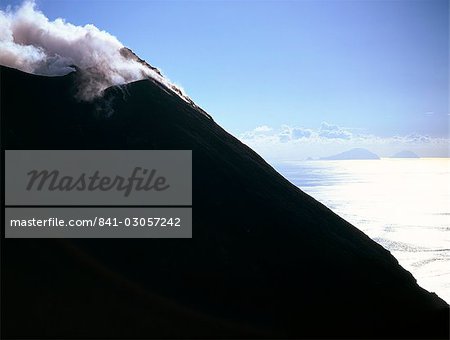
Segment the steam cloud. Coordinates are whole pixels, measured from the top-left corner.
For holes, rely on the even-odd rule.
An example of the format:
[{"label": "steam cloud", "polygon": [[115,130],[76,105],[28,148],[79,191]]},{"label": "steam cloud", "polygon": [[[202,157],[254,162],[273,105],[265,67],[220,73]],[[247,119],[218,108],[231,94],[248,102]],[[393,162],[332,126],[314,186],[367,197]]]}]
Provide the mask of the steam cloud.
[{"label": "steam cloud", "polygon": [[19,7],[15,9],[9,8],[5,11],[0,11],[0,64],[34,74],[53,76],[64,75],[78,69],[80,74],[79,98],[83,100],[90,100],[101,95],[103,90],[109,87],[147,78],[151,78],[161,83],[185,99],[190,101],[179,88],[172,84],[156,69],[137,57],[132,51],[124,47],[118,39],[107,32],[99,30],[95,25],[76,26],[66,22],[61,18],[51,21],[41,12],[37,10],[34,1],[26,1]]}]

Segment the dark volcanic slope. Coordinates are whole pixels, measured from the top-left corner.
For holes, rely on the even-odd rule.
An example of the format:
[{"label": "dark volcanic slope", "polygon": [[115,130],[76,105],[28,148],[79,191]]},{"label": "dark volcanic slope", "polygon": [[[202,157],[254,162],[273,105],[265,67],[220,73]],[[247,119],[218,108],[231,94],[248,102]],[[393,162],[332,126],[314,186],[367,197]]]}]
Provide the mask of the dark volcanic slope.
[{"label": "dark volcanic slope", "polygon": [[401,267],[389,253],[345,221],[289,183],[254,152],[227,133],[198,109],[188,104],[174,94],[149,80],[129,84],[124,92],[117,88],[109,89],[103,99],[93,103],[80,103],[73,98],[75,74],[54,78],[35,76],[2,67],[1,74],[2,146],[7,149],[193,149],[193,199],[194,227],[192,239],[4,240],[2,257],[4,309],[2,327],[4,337],[224,337],[403,337],[448,337],[448,306],[436,296],[418,287],[413,277]]}]

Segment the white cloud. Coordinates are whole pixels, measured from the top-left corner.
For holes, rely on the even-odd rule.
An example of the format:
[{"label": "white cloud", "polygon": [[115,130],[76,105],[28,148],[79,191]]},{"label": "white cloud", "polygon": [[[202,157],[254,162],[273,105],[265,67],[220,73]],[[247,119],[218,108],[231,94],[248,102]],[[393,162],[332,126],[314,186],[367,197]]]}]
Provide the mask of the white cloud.
[{"label": "white cloud", "polygon": [[346,130],[335,125],[324,122],[323,122],[318,132],[319,136],[321,137],[335,139],[351,139],[352,137],[352,133]]},{"label": "white cloud", "polygon": [[295,140],[306,139],[311,137],[313,132],[312,131],[312,130],[299,127],[292,127],[287,125],[283,125],[282,130],[278,135],[279,140],[284,143]]},{"label": "white cloud", "polygon": [[104,89],[113,85],[118,85],[146,78],[153,78],[188,100],[182,93],[181,89],[172,84],[161,75],[159,71],[136,57],[115,37],[107,32],[101,30],[93,25],[77,26],[66,22],[61,18],[51,21],[41,12],[37,10],[34,1],[26,1],[19,7],[13,10],[9,8],[5,11],[0,11],[0,64],[27,72],[44,75],[63,75],[75,70],[74,65],[83,73],[79,96],[86,101],[100,95]]},{"label": "white cloud", "polygon": [[425,135],[413,134],[402,136],[383,137],[369,134],[353,133],[347,128],[324,122],[320,127],[315,129],[283,125],[279,128],[270,127],[262,129],[256,129],[243,133],[239,137],[243,142],[251,147],[268,159],[300,159],[310,157],[321,157],[345,151],[351,148],[359,147],[366,148],[384,157],[390,156],[396,152],[408,149],[424,157],[449,157],[449,138],[434,138]]},{"label": "white cloud", "polygon": [[272,130],[272,128],[266,125],[261,125],[263,126],[256,127],[253,131],[257,133],[260,132],[268,132]]}]

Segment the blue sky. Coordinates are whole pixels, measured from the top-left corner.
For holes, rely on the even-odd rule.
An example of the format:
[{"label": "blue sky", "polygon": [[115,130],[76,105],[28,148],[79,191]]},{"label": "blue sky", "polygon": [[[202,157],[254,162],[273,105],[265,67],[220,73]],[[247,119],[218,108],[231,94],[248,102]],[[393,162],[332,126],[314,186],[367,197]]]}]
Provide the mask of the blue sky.
[{"label": "blue sky", "polygon": [[[51,20],[61,16],[73,24],[82,25],[90,23],[111,33],[140,56],[161,69],[169,78],[183,87],[191,97],[231,133],[240,136],[258,127],[264,126],[281,132],[283,124],[293,127],[320,130],[324,121],[347,131],[384,137],[415,135],[424,135],[434,138],[447,138],[449,125],[448,88],[449,72],[449,1],[432,0],[414,1],[146,1],[53,1],[37,0],[37,5]],[[19,2],[2,2],[2,7]]]}]

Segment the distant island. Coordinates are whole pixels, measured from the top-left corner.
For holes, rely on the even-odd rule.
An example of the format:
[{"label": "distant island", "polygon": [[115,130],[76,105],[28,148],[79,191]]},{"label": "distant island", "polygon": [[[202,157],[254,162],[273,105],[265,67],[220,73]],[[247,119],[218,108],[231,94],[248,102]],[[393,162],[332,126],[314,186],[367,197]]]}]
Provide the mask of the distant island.
[{"label": "distant island", "polygon": [[407,150],[405,150],[398,152],[391,156],[391,158],[421,158],[418,155],[411,151]]},{"label": "distant island", "polygon": [[360,148],[355,148],[335,155],[319,158],[322,160],[376,160],[381,158],[377,155],[366,149]]}]

